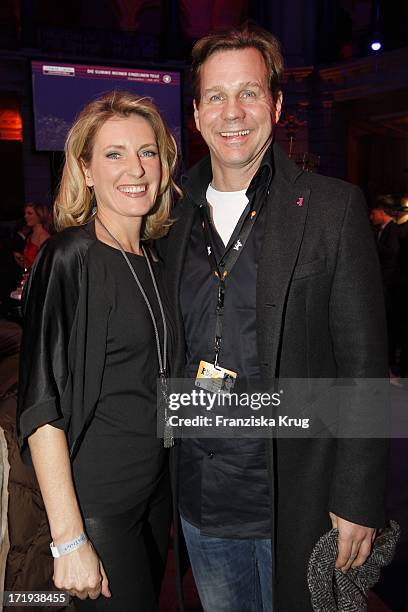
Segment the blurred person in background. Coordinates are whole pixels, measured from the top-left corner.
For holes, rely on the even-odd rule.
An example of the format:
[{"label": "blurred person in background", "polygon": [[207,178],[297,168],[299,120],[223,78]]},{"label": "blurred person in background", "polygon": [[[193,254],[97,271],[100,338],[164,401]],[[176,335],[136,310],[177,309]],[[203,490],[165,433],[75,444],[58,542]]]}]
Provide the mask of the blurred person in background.
[{"label": "blurred person in background", "polygon": [[408,206],[404,203],[398,212],[397,219],[399,234],[400,249],[399,254],[399,273],[397,297],[398,309],[398,323],[399,335],[400,357],[400,373],[404,386],[408,386],[408,291]]},{"label": "blurred person in background", "polygon": [[396,363],[396,350],[398,343],[398,331],[397,292],[399,276],[400,232],[397,224],[389,209],[383,206],[377,206],[370,211],[370,219],[376,231],[376,239],[382,275],[384,290],[387,320],[389,351],[389,355],[390,377],[391,381],[398,383],[398,379],[395,375]]},{"label": "blurred person in background", "polygon": [[23,266],[30,270],[42,245],[50,236],[50,212],[47,206],[43,204],[35,202],[25,205],[24,217],[26,226],[31,230],[26,239],[23,252]]}]

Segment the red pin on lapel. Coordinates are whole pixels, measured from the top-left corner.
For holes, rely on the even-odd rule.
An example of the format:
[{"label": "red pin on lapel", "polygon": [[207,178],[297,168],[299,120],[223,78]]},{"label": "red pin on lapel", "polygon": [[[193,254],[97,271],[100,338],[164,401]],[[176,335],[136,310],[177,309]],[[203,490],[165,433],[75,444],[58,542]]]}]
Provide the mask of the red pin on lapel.
[{"label": "red pin on lapel", "polygon": [[300,208],[303,204],[303,197],[301,196],[299,196],[297,202],[297,204]]}]

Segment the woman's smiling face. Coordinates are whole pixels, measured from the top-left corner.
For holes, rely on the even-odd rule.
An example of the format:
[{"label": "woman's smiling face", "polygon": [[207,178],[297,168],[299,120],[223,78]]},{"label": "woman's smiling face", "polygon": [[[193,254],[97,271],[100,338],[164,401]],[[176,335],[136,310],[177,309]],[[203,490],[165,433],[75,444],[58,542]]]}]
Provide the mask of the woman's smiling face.
[{"label": "woman's smiling face", "polygon": [[161,165],[157,142],[153,129],[149,122],[140,115],[133,114],[126,118],[114,117],[107,120],[98,131],[94,140],[91,160],[88,165],[83,163],[83,168],[87,185],[94,188],[98,209],[106,216],[144,217],[151,210],[155,203],[160,186],[161,178]]}]

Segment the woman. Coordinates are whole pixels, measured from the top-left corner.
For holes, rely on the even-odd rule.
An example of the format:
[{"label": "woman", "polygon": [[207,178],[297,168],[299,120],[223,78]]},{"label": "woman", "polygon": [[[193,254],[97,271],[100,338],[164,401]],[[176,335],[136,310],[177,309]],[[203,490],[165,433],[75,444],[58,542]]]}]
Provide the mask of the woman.
[{"label": "woman", "polygon": [[22,268],[30,270],[42,245],[50,237],[49,226],[49,220],[50,216],[48,208],[44,205],[40,203],[33,202],[26,205],[24,211],[24,226],[17,232],[14,240],[13,251],[14,258],[17,264]]},{"label": "woman", "polygon": [[40,203],[33,202],[25,206],[24,218],[27,228],[31,231],[25,242],[23,253],[23,259],[24,267],[31,269],[31,268],[42,244],[51,236],[48,230],[49,226],[49,212],[47,207]]},{"label": "woman", "polygon": [[19,441],[27,454],[27,440],[45,504],[53,540],[54,568],[54,584],[76,596],[77,610],[155,611],[166,558],[169,522],[169,491],[166,449],[156,435],[156,381],[168,363],[169,326],[158,266],[140,240],[160,238],[167,232],[174,183],[173,178],[177,156],[176,145],[152,101],[124,92],[112,92],[86,106],[69,132],[66,145],[66,160],[55,210],[56,225],[64,230],[51,238],[38,257],[29,282],[25,309],[19,396]]}]

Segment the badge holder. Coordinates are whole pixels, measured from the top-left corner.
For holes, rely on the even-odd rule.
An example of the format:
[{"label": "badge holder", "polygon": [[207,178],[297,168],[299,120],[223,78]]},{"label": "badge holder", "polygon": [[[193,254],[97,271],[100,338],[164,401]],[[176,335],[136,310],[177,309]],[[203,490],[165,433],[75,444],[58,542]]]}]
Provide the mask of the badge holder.
[{"label": "badge holder", "polygon": [[235,384],[237,373],[231,370],[222,367],[207,361],[201,360],[198,369],[195,384],[195,386],[214,393],[220,393],[227,394],[231,392]]}]

